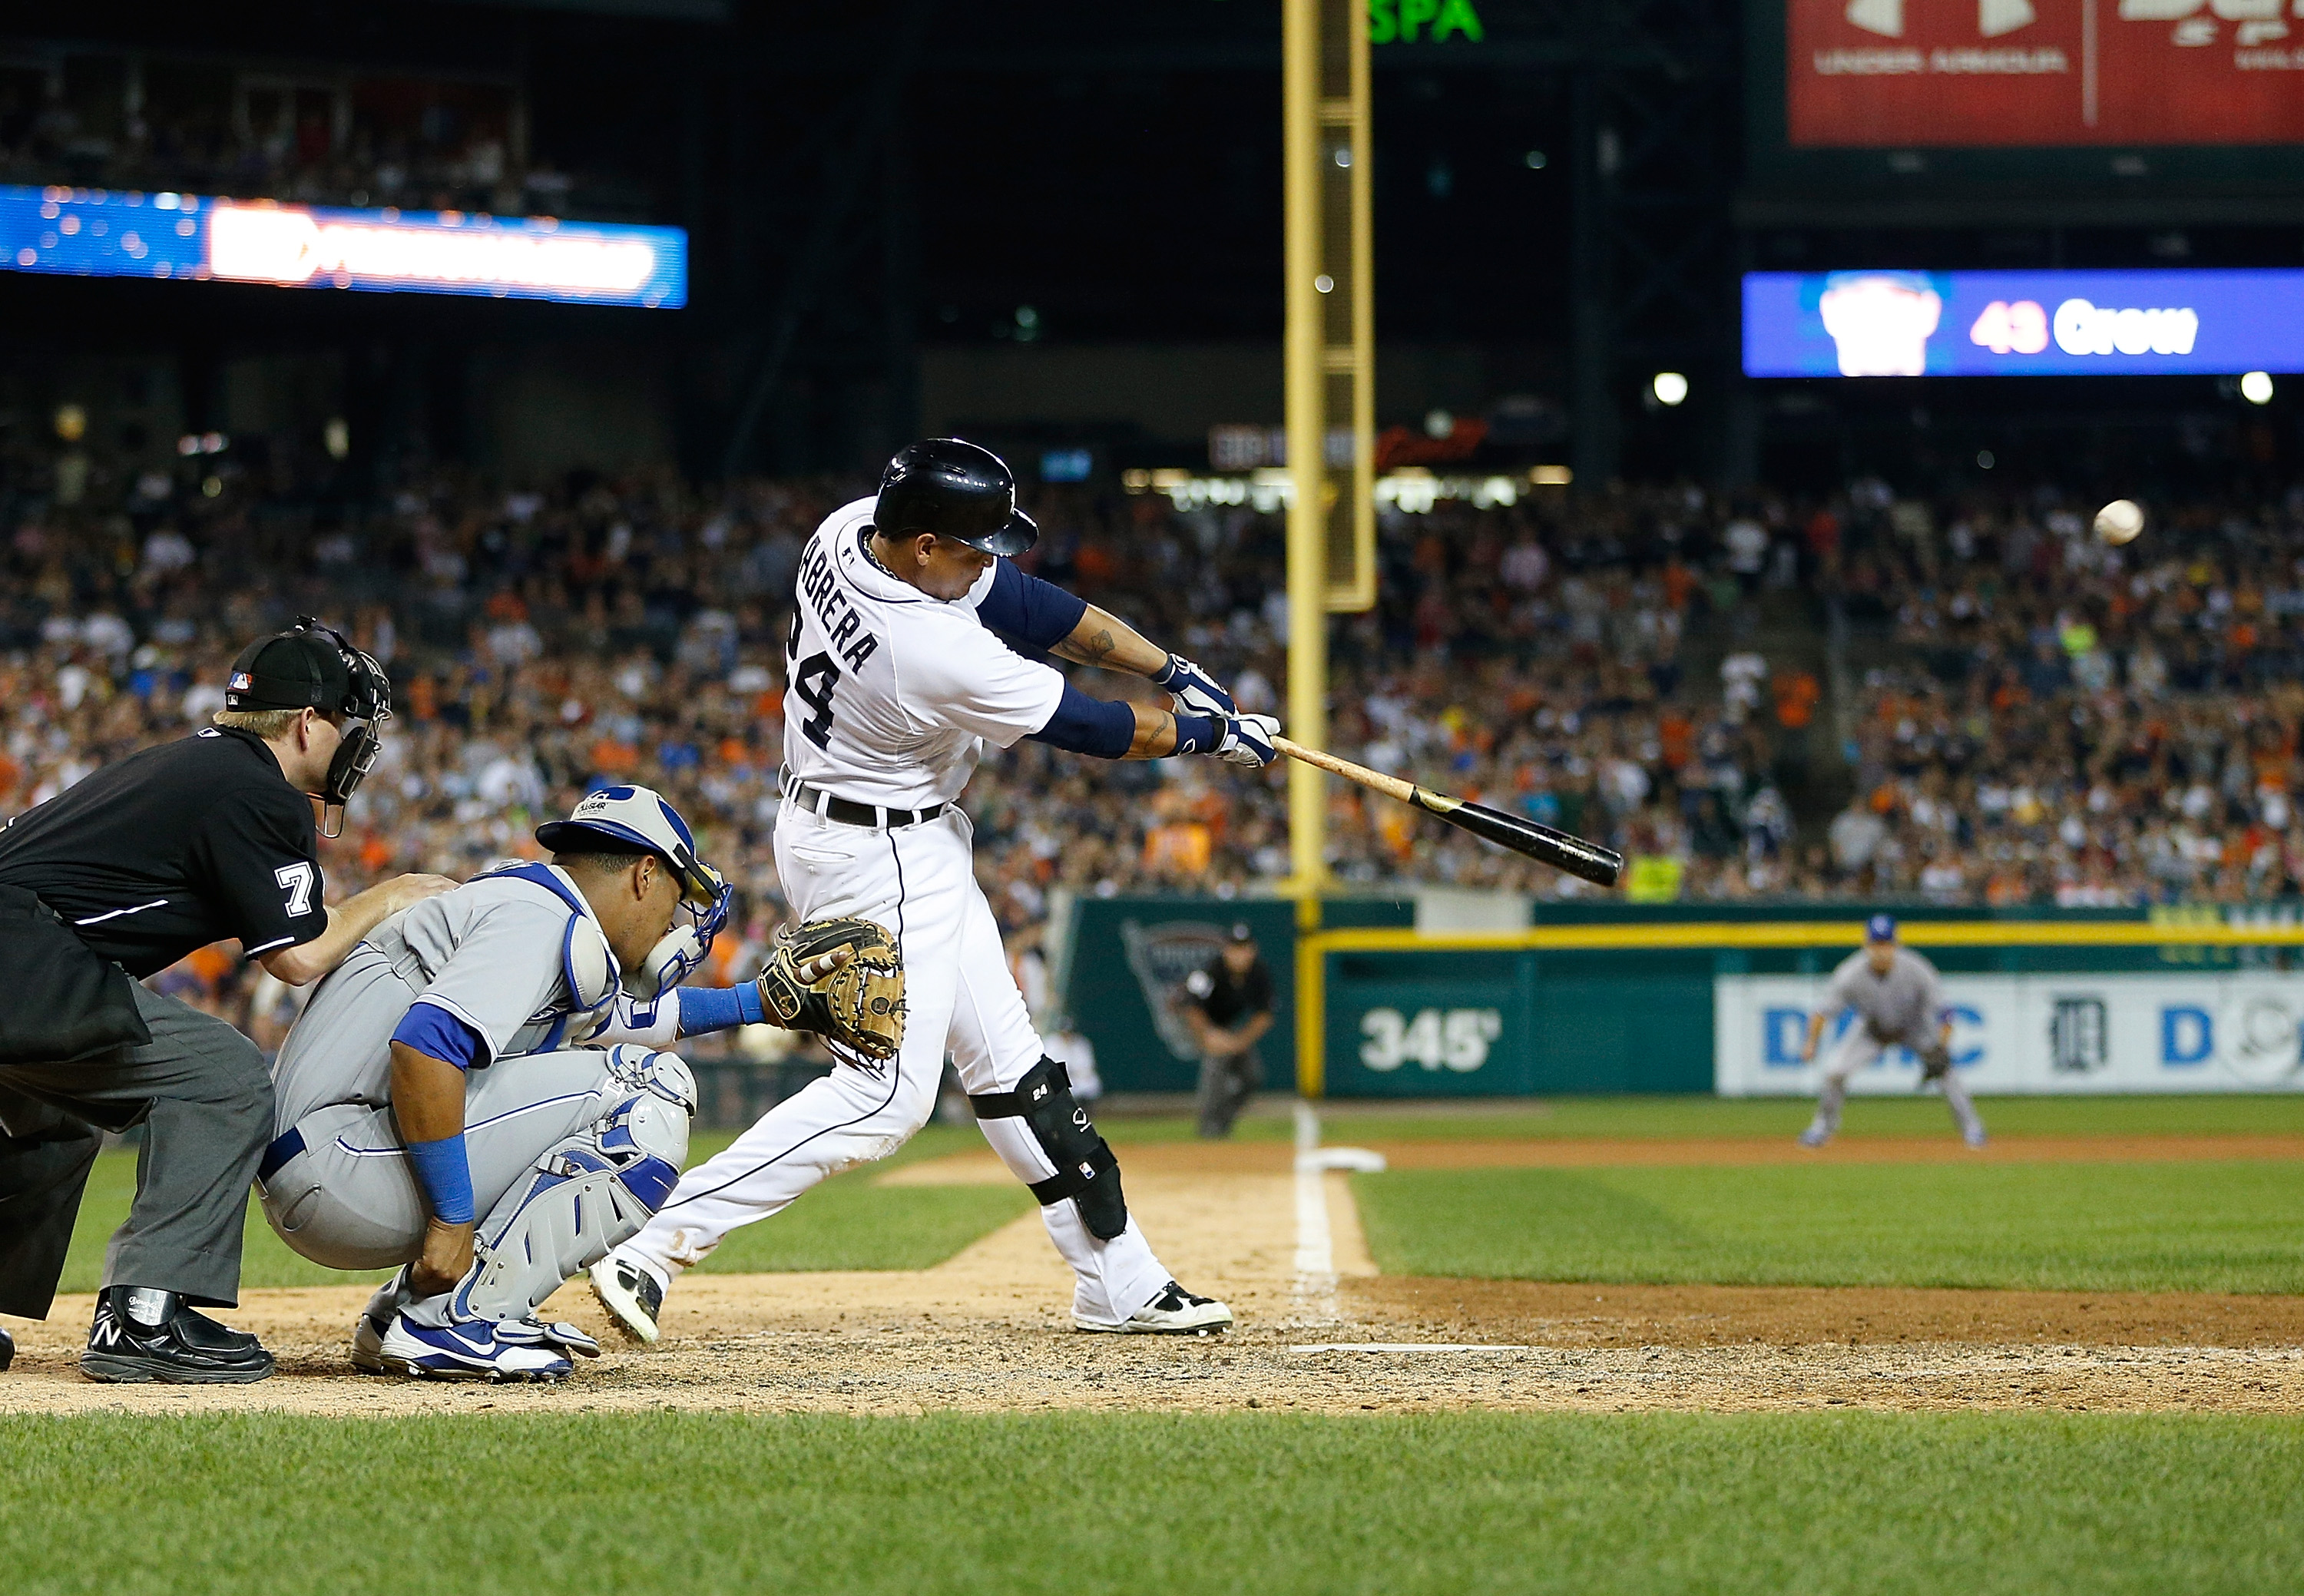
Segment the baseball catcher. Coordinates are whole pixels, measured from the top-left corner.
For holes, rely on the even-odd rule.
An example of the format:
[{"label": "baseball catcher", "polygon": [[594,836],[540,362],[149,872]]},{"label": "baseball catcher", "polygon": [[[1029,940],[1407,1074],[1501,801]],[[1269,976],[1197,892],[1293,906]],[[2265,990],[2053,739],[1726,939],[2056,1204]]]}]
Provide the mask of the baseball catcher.
[{"label": "baseball catcher", "polygon": [[302,1257],[342,1269],[401,1266],[355,1323],[352,1361],[363,1371],[443,1379],[558,1380],[598,1346],[572,1325],[539,1323],[537,1311],[559,1286],[638,1232],[678,1181],[698,1098],[687,1065],[663,1047],[675,1038],[760,1021],[821,1030],[838,1046],[893,1047],[902,1028],[902,972],[884,930],[865,920],[801,928],[758,981],[731,988],[683,987],[724,924],[733,893],[698,853],[686,822],[652,790],[620,785],[590,794],[569,818],[538,828],[551,862],[499,868],[385,921],[320,987],[286,1040],[276,1065],[277,1133],[259,1165],[262,1201],[272,1227]]}]

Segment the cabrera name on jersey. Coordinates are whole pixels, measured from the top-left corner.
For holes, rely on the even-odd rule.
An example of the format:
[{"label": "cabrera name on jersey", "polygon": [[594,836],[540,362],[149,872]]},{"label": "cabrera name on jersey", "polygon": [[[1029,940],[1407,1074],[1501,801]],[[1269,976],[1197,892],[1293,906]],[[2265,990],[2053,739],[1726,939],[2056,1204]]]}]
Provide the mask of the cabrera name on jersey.
[{"label": "cabrera name on jersey", "polygon": [[834,512],[810,538],[800,562],[793,623],[789,638],[784,750],[786,771],[811,785],[852,802],[914,810],[956,799],[988,743],[1004,749],[1046,726],[1063,696],[1063,680],[1053,668],[1022,658],[981,624],[977,608],[993,587],[998,565],[986,571],[961,599],[938,601],[886,572],[868,552],[874,499],[865,497]]}]

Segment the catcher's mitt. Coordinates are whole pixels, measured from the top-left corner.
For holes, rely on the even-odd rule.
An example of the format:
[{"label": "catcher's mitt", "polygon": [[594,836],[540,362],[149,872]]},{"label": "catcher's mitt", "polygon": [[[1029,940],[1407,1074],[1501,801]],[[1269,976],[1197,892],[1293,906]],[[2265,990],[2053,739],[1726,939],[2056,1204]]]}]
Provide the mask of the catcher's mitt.
[{"label": "catcher's mitt", "polygon": [[809,921],[792,933],[778,947],[756,981],[767,1015],[784,1028],[814,1032],[868,1058],[884,1061],[896,1054],[903,1035],[906,1006],[901,949],[886,930],[874,921],[855,917],[834,917]]}]

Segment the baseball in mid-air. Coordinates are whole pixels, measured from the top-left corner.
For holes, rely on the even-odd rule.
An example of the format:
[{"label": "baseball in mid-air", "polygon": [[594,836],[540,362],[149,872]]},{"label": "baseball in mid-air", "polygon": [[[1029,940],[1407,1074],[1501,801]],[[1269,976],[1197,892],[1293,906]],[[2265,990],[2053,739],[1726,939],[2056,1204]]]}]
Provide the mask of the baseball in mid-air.
[{"label": "baseball in mid-air", "polygon": [[2105,543],[2114,546],[2125,545],[2138,537],[2143,530],[2146,517],[2143,509],[2133,501],[2123,498],[2106,503],[2096,514],[2094,525],[2096,535]]}]

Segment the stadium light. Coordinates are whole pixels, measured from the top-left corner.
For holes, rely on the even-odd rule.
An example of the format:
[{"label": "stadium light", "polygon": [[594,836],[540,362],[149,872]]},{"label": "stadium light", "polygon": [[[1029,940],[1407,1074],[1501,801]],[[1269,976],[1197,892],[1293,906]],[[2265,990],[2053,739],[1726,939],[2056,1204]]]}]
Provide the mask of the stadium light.
[{"label": "stadium light", "polygon": [[2239,386],[2241,396],[2250,403],[2260,406],[2269,403],[2274,395],[2274,386],[2272,377],[2266,371],[2257,370],[2246,373],[2240,378]]},{"label": "stadium light", "polygon": [[1690,391],[1689,380],[1684,374],[1673,371],[1663,371],[1656,374],[1652,379],[1651,390],[1656,401],[1666,407],[1676,407],[1684,402]]}]

